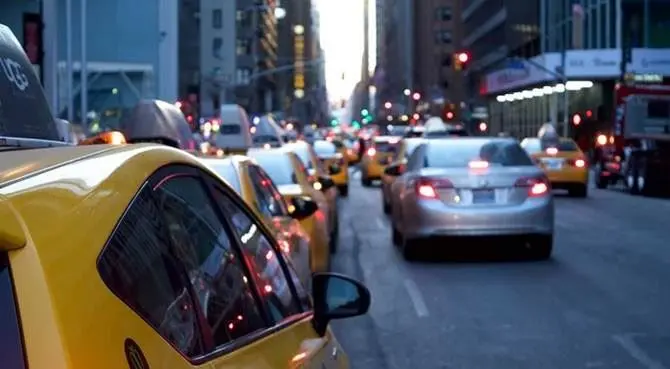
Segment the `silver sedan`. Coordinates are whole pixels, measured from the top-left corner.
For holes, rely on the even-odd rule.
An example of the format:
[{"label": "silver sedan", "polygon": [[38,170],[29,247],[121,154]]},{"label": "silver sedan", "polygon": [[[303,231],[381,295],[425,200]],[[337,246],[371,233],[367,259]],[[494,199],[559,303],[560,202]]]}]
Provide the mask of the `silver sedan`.
[{"label": "silver sedan", "polygon": [[413,258],[420,241],[438,237],[501,236],[521,236],[537,258],[543,259],[551,257],[554,227],[554,204],[549,182],[542,171],[535,165],[516,140],[509,138],[445,138],[424,141],[412,154],[406,164],[398,164],[387,167],[385,174],[398,177],[391,186],[392,207],[391,212],[393,241],[401,247],[404,256],[409,259]]}]

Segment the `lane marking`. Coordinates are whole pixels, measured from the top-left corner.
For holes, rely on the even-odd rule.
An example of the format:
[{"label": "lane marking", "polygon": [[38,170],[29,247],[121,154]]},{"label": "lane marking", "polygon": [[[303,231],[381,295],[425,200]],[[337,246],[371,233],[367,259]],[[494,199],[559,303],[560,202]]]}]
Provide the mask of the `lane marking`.
[{"label": "lane marking", "polygon": [[416,284],[410,279],[405,279],[404,284],[414,308],[416,313],[418,317],[427,317],[429,314],[427,307],[423,298]]},{"label": "lane marking", "polygon": [[630,356],[636,360],[643,366],[648,369],[667,369],[664,365],[658,362],[650,357],[634,342],[632,334],[625,334],[621,335],[615,335],[611,338],[620,345]]}]

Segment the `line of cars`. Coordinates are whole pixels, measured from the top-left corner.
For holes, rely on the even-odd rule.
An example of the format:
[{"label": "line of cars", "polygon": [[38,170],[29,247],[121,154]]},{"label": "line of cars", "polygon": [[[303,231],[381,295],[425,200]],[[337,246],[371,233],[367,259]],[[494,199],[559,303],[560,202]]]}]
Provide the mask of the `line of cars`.
[{"label": "line of cars", "polygon": [[[0,314],[1,366],[8,369],[43,368],[212,368],[216,367],[265,368],[347,368],[349,360],[329,328],[330,320],[365,314],[370,304],[370,293],[364,285],[346,276],[313,270],[328,270],[312,253],[316,247],[306,219],[323,224],[332,237],[336,222],[326,209],[328,178],[302,171],[314,181],[291,178],[304,186],[286,201],[271,178],[253,159],[242,157],[223,158],[229,162],[204,163],[192,138],[185,134],[186,121],[175,105],[154,100],[140,103],[124,123],[122,133],[108,132],[77,145],[63,141],[32,65],[9,28],[0,24],[0,59],[4,66],[0,78]],[[223,179],[225,173],[235,173],[237,182]],[[285,147],[276,153],[291,157]],[[290,168],[301,168],[297,161]]]},{"label": "line of cars", "polygon": [[585,157],[572,140],[555,136],[547,127],[538,138],[529,138],[520,143],[515,138],[501,137],[468,137],[462,132],[453,132],[449,126],[443,124],[426,129],[421,137],[410,135],[403,139],[380,137],[374,139],[361,168],[363,186],[380,174],[383,211],[390,216],[393,243],[398,246],[406,259],[415,259],[421,252],[450,247],[450,240],[498,237],[519,243],[533,256],[539,259],[550,258],[553,248],[554,222],[554,204],[552,188],[568,189],[571,196],[586,197],[588,189],[588,166]]}]

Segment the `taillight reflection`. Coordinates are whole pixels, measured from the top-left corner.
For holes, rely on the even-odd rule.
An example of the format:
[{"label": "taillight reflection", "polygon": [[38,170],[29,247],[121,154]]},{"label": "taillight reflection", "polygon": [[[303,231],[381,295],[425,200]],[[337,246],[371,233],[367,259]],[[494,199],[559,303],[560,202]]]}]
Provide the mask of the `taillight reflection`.
[{"label": "taillight reflection", "polygon": [[557,155],[558,153],[558,149],[554,147],[551,147],[546,149],[546,153],[549,155]]},{"label": "taillight reflection", "polygon": [[585,160],[579,159],[575,161],[575,166],[579,168],[583,168],[587,165],[586,164]]},{"label": "taillight reflection", "polygon": [[416,180],[415,185],[415,191],[417,196],[422,199],[438,199],[439,195],[437,189],[453,188],[453,184],[449,180],[436,178],[431,178],[423,177]]},{"label": "taillight reflection", "polygon": [[549,183],[546,179],[541,177],[534,178],[521,178],[515,182],[515,187],[528,188],[528,195],[531,197],[539,197],[547,195],[550,191]]},{"label": "taillight reflection", "polygon": [[377,152],[375,148],[369,148],[367,151],[367,155],[371,157],[375,156]]}]

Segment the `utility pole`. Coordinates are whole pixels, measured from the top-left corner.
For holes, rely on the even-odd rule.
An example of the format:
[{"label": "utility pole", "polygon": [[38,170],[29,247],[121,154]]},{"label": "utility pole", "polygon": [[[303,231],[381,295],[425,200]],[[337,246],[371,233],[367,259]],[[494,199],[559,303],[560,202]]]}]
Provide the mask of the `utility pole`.
[{"label": "utility pole", "polygon": [[88,106],[88,83],[87,38],[87,0],[81,0],[81,36],[80,40],[81,44],[80,82],[81,86],[80,92],[81,100],[81,105],[82,127],[88,130],[88,122],[87,118]]}]

